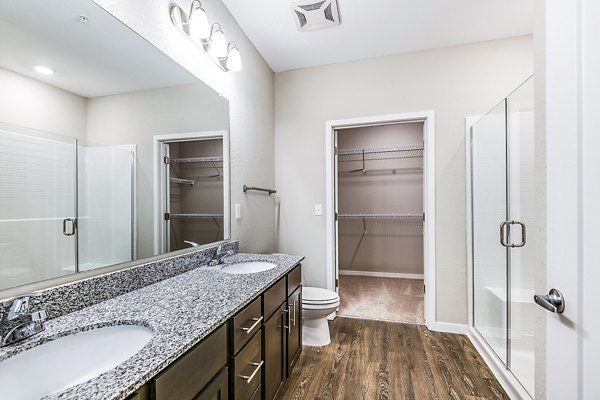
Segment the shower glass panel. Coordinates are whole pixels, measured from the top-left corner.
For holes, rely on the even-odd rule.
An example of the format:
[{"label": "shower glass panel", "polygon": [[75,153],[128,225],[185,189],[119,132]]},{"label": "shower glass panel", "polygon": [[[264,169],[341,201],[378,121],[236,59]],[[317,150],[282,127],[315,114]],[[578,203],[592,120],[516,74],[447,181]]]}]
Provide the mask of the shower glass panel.
[{"label": "shower glass panel", "polygon": [[109,146],[89,147],[81,147],[79,149],[79,220],[79,271],[85,271],[110,265],[136,260],[134,205],[135,159],[134,146],[114,147]]},{"label": "shower glass panel", "polygon": [[[543,208],[538,205],[543,202],[544,191],[540,190],[539,183],[543,181],[544,170],[536,170],[536,165],[544,166],[537,162],[534,129],[534,86],[533,79],[529,79],[507,98],[507,126],[509,149],[509,220],[521,221],[526,227],[526,246],[510,248],[509,270],[509,331],[510,355],[509,368],[531,395],[534,391],[534,326],[537,309],[533,301],[535,285],[535,269],[544,262],[543,247],[544,221]],[[510,231],[510,243],[522,243],[522,228],[517,225],[512,225]]]},{"label": "shower glass panel", "polygon": [[4,129],[0,126],[0,289],[7,288],[70,274],[75,272],[77,263],[75,219],[77,215],[76,202],[76,176],[77,140],[30,131],[22,134],[15,129]]},{"label": "shower glass panel", "polygon": [[503,363],[507,366],[508,360],[507,347],[508,323],[507,284],[508,286],[507,269],[507,249],[499,244],[499,224],[507,219],[507,195],[506,162],[507,158],[506,135],[506,100],[502,102],[474,124],[471,131],[472,193],[473,281],[473,319],[475,327]]}]

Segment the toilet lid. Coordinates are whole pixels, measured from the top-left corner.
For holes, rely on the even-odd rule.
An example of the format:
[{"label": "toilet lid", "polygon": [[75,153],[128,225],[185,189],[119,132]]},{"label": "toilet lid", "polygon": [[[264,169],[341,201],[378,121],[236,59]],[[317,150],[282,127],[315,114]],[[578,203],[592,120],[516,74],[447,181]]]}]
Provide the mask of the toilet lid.
[{"label": "toilet lid", "polygon": [[310,287],[303,287],[302,294],[302,302],[306,304],[324,304],[333,303],[339,301],[339,297],[337,293],[330,290],[320,288]]}]

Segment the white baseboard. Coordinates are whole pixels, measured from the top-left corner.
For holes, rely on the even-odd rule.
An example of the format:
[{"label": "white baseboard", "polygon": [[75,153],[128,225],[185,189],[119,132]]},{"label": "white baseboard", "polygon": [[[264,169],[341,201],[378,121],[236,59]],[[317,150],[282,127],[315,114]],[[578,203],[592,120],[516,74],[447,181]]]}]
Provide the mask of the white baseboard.
[{"label": "white baseboard", "polygon": [[380,272],[365,271],[343,270],[339,270],[339,275],[358,276],[376,277],[389,278],[410,279],[414,279],[423,280],[425,275],[421,274],[412,274],[402,273]]},{"label": "white baseboard", "polygon": [[432,331],[449,333],[458,334],[468,334],[468,325],[439,322],[433,322],[427,324],[427,328]]}]

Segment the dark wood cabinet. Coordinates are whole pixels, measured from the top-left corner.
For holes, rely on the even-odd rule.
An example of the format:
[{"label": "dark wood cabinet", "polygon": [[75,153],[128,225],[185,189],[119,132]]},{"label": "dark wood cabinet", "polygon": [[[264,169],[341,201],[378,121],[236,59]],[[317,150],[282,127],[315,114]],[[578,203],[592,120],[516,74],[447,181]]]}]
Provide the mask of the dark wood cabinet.
[{"label": "dark wood cabinet", "polygon": [[289,323],[287,343],[286,375],[288,378],[301,352],[302,344],[302,288],[300,285],[288,298],[287,302],[289,317]]},{"label": "dark wood cabinet", "polygon": [[219,373],[208,385],[194,400],[228,400],[229,396],[229,391],[228,372],[228,368],[223,368]]},{"label": "dark wood cabinet", "polygon": [[265,378],[264,391],[266,400],[273,400],[286,377],[286,370],[285,357],[287,325],[288,316],[286,303],[284,301],[276,311],[266,322],[264,326],[264,342]]}]

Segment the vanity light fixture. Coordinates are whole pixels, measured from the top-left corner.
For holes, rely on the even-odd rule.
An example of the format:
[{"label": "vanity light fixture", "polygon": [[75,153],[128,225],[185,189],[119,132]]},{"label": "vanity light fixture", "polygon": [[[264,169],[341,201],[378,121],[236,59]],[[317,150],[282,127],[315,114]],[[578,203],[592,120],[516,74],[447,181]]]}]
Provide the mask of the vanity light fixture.
[{"label": "vanity light fixture", "polygon": [[237,72],[242,70],[242,64],[241,55],[239,50],[234,42],[230,42],[228,45],[228,51],[226,65],[227,69],[231,71]]},{"label": "vanity light fixture", "polygon": [[204,48],[213,58],[217,60],[227,58],[228,47],[226,39],[224,34],[219,24],[217,23],[212,25],[211,32],[209,39],[203,42]]},{"label": "vanity light fixture", "polygon": [[186,24],[187,28],[187,32],[190,37],[194,40],[198,40],[202,41],[208,38],[210,34],[210,30],[209,23],[207,15],[205,11],[201,6],[200,1],[196,0],[192,2],[189,19]]},{"label": "vanity light fixture", "polygon": [[195,43],[224,71],[240,71],[242,68],[241,55],[237,47],[234,42],[227,43],[225,35],[221,28],[220,24],[216,23],[209,25],[208,17],[199,0],[194,0],[191,5],[189,14],[186,14],[179,6],[173,6],[170,11],[170,15],[173,25],[181,32],[187,36]]},{"label": "vanity light fixture", "polygon": [[54,75],[56,71],[54,69],[47,66],[41,65],[33,65],[32,67],[37,73],[48,76],[53,75]]}]

